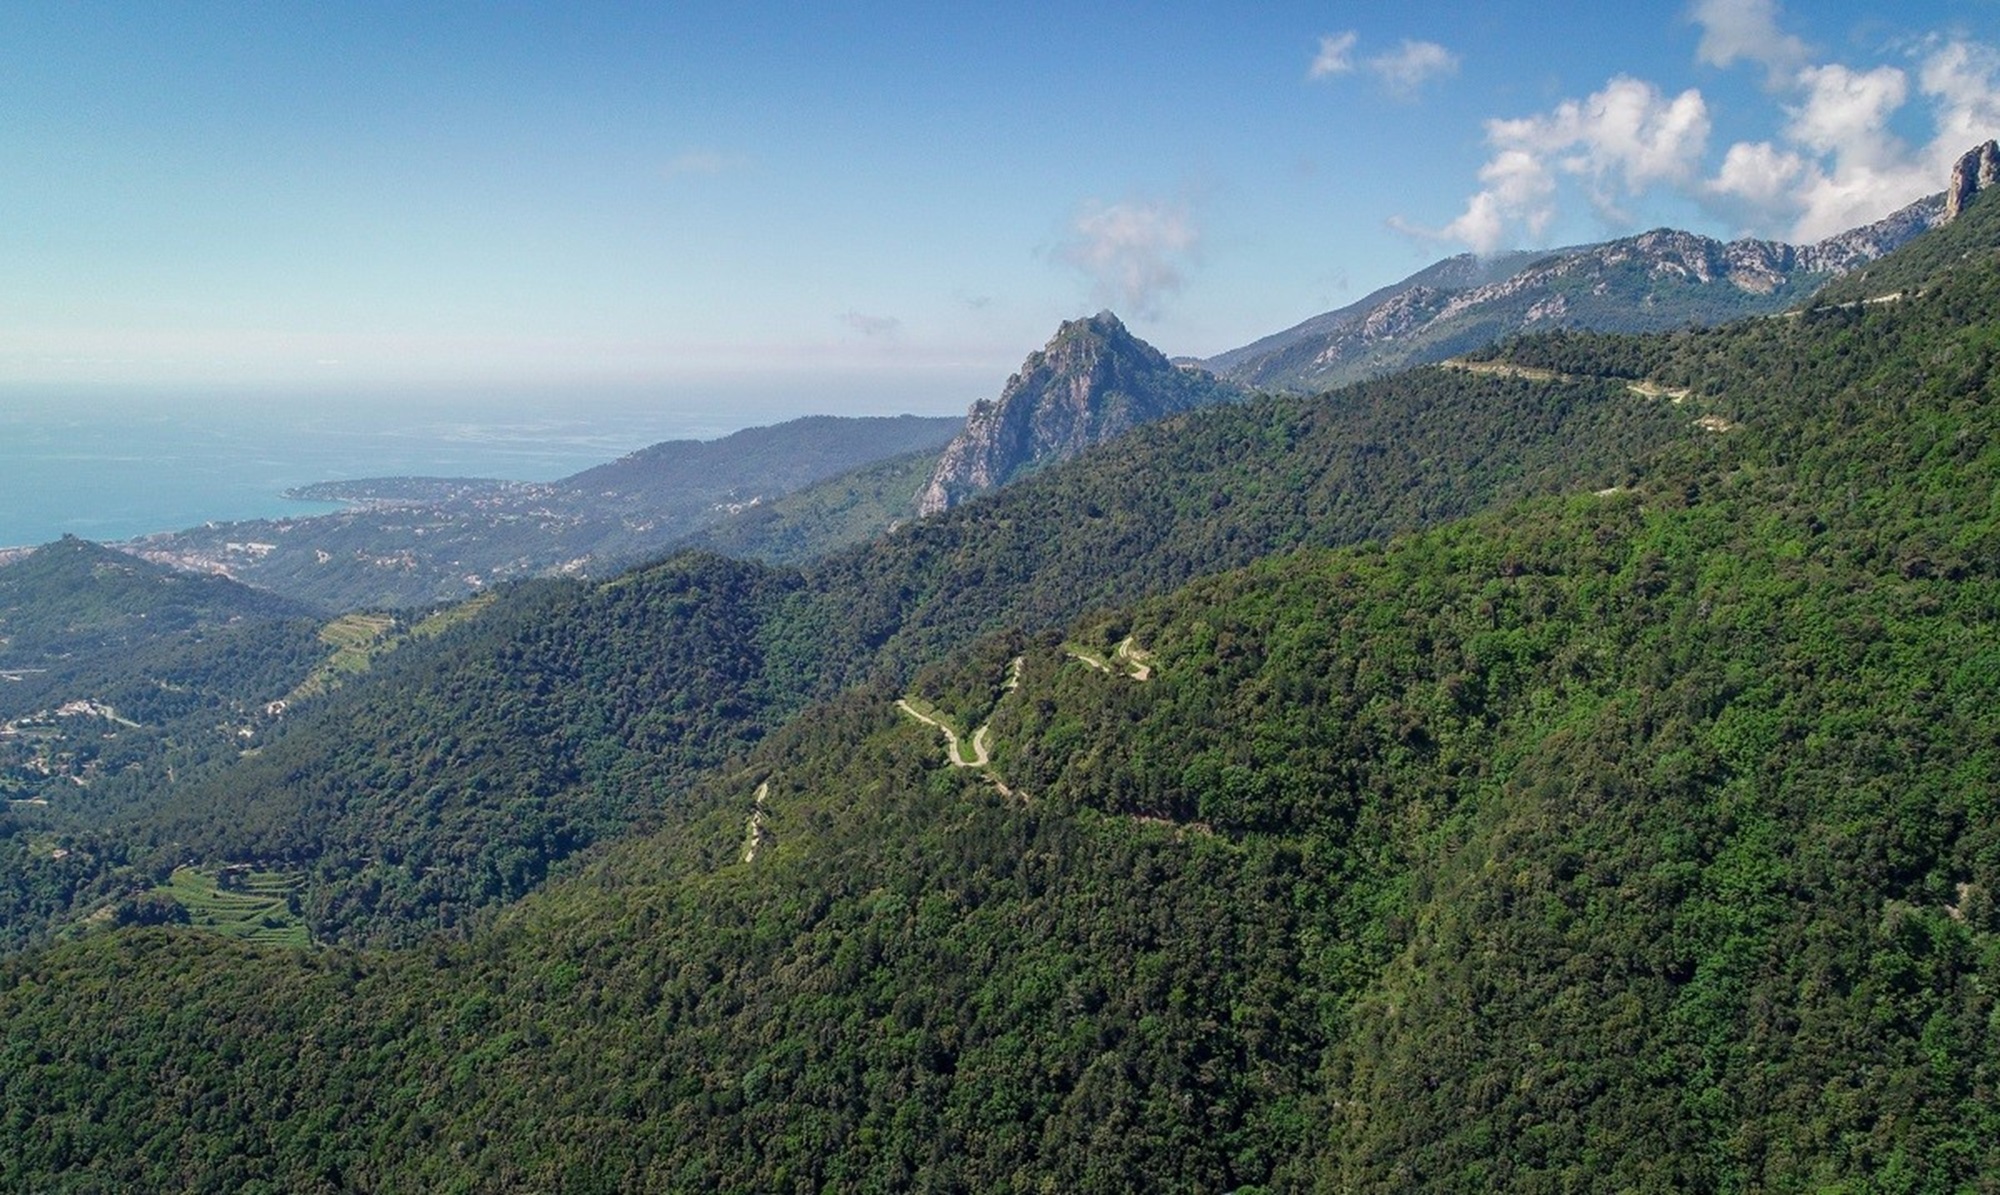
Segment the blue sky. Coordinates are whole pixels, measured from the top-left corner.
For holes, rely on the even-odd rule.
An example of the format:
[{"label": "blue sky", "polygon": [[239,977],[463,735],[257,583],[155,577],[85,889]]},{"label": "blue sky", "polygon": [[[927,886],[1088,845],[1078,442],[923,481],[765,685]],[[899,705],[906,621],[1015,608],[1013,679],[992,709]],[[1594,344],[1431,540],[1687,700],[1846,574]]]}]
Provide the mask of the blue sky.
[{"label": "blue sky", "polygon": [[1574,243],[1670,223],[1714,234],[1809,239],[1876,217],[1941,186],[1950,157],[2000,130],[2000,6],[1990,0],[1855,4],[1728,0],[1642,4],[1092,4],[759,6],[740,4],[238,4],[12,4],[0,9],[0,261],[0,386],[220,387],[271,395],[525,386],[543,389],[764,384],[816,393],[820,410],[953,409],[990,394],[1061,319],[1108,306],[1168,353],[1213,354],[1337,306],[1453,252]]}]

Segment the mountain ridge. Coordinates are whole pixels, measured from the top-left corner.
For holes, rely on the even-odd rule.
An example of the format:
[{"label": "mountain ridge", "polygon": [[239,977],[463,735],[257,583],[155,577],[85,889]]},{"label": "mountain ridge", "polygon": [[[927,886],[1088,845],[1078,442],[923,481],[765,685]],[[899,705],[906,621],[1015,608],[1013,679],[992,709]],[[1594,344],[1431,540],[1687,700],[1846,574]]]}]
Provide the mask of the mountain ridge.
[{"label": "mountain ridge", "polygon": [[1946,195],[1940,191],[1879,220],[1805,246],[1748,237],[1726,242],[1687,231],[1662,228],[1606,242],[1538,252],[1513,250],[1489,261],[1468,254],[1446,259],[1350,305],[1201,362],[1224,379],[1244,386],[1310,391],[1439,360],[1518,332],[1563,327],[1602,331],[1666,331],[1687,324],[1786,310],[1826,281],[1873,261],[1948,219]]}]

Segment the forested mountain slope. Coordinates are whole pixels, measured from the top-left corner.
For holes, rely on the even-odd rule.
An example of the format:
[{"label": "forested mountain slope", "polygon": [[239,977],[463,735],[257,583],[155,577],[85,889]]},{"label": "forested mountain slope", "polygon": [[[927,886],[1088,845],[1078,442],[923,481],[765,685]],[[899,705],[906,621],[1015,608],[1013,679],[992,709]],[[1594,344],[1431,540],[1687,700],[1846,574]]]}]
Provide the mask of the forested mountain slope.
[{"label": "forested mountain slope", "polygon": [[2000,1169],[2000,1051],[1991,1032],[2000,985],[2000,508],[2000,272],[1979,263],[1906,300],[1664,338],[1571,336],[1510,345],[1503,367],[1656,382],[1655,403],[1695,430],[1648,454],[1622,483],[1515,501],[1462,521],[1358,547],[1298,550],[1048,629],[961,639],[926,668],[890,672],[807,711],[664,805],[665,825],[530,898],[468,941],[387,953],[271,951],[165,930],[111,932],[0,965],[0,1101],[20,1143],[0,1160],[0,1182],[40,1189],[460,1189],[1967,1190]]},{"label": "forested mountain slope", "polygon": [[13,805],[39,807],[133,768],[161,772],[169,755],[184,763],[235,747],[239,729],[263,721],[265,704],[295,686],[325,654],[315,638],[321,622],[304,607],[222,578],[190,576],[72,537],[43,546],[0,570],[0,793]]},{"label": "forested mountain slope", "polygon": [[46,665],[52,660],[123,651],[177,635],[246,620],[298,618],[314,613],[309,607],[217,577],[189,576],[74,537],[65,537],[0,568],[0,668],[15,670]]},{"label": "forested mountain slope", "polygon": [[[1973,262],[1969,259],[1991,258],[2000,244],[2000,213],[1988,202],[1968,202],[1951,222],[1960,226],[1952,235],[1919,238],[1895,254],[1857,270],[1831,283],[1812,299],[1810,305],[1833,305],[1917,292],[1938,282],[1947,274]],[[1977,172],[1983,155],[1989,162],[1995,151],[1992,142],[1962,158],[1954,178],[1954,188],[1970,186],[1969,194],[1980,196],[1981,177]]]},{"label": "forested mountain slope", "polygon": [[927,481],[937,462],[937,454],[923,451],[862,467],[733,514],[683,539],[679,547],[713,551],[736,558],[795,564],[881,538],[916,517],[914,495]]},{"label": "forested mountain slope", "polygon": [[575,850],[658,814],[694,770],[722,762],[806,704],[879,673],[897,678],[995,628],[1055,628],[1091,607],[1119,603],[1301,544],[1343,544],[1458,517],[1509,496],[1600,488],[1626,480],[1652,450],[1700,436],[1690,412],[1613,380],[1550,381],[1435,370],[1314,400],[1284,399],[1205,411],[1152,427],[981,500],[793,572],[694,554],[603,583],[543,582],[504,597],[424,650],[402,652],[332,697],[298,706],[254,744],[255,755],[131,803],[90,809],[99,824],[154,851],[283,867],[306,875],[303,910],[316,935],[346,941],[394,941],[463,922],[474,910],[518,897]]},{"label": "forested mountain slope", "polygon": [[93,822],[68,818],[81,797],[115,787],[159,789],[175,778],[235,755],[248,735],[269,722],[268,705],[300,684],[326,657],[320,621],[300,606],[221,578],[188,576],[84,541],[66,537],[0,569],[0,951],[20,948],[78,910],[106,910],[131,889],[163,879],[167,871],[135,866],[142,854],[127,837],[98,835]]},{"label": "forested mountain slope", "polygon": [[[1855,359],[1823,351],[1824,319],[1733,328],[1724,338],[1761,362],[1710,366],[1701,335],[1623,340],[1553,338],[1520,345],[1520,361],[1553,368],[1487,372],[1433,369],[1311,400],[1277,399],[1204,411],[1153,426],[987,498],[792,573],[694,556],[604,586],[552,583],[503,600],[448,637],[323,702],[297,708],[238,765],[190,775],[131,804],[78,803],[97,826],[145,851],[284,867],[306,878],[301,910],[320,937],[351,941],[399,941],[521,895],[573,852],[657,814],[691,774],[743,749],[808,701],[879,672],[896,678],[986,632],[1011,625],[1038,630],[1294,546],[1350,543],[1440,522],[1531,493],[1594,491],[1644,480],[1664,448],[1730,436],[1744,371],[1823,393],[1851,385]],[[1976,237],[1978,204],[1950,235]]]}]

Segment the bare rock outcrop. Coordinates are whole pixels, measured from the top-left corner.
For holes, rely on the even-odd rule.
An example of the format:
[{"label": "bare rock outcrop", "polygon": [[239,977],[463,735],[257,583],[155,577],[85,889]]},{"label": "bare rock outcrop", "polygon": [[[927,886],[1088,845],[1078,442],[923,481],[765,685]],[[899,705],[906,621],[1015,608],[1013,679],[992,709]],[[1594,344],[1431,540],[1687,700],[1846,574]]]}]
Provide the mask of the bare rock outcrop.
[{"label": "bare rock outcrop", "polygon": [[2000,143],[1989,139],[1960,157],[1955,165],[1945,195],[1944,223],[1953,220],[1978,193],[2000,181]]},{"label": "bare rock outcrop", "polygon": [[1073,456],[1084,449],[1145,423],[1182,411],[1231,399],[1239,393],[1201,369],[1178,366],[1133,334],[1108,310],[1086,319],[1066,321],[1043,349],[1031,354],[1006,384],[998,400],[981,400],[972,406],[963,431],[948,446],[918,498],[919,513],[931,516],[977,493],[1002,485],[1022,472]]}]

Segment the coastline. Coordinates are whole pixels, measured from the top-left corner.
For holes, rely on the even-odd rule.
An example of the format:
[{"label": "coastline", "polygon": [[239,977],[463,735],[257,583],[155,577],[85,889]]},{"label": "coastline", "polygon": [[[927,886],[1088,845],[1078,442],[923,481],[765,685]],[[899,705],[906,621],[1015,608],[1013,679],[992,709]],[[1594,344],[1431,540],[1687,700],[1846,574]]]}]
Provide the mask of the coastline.
[{"label": "coastline", "polygon": [[303,517],[342,510],[348,502],[294,502],[284,492],[346,481],[393,477],[498,478],[532,482],[559,478],[663,440],[728,430],[738,414],[713,401],[658,401],[666,395],[415,395],[393,402],[378,397],[290,398],[254,403],[227,396],[170,393],[93,395],[84,415],[71,394],[0,386],[0,551],[13,553],[72,534],[98,543],[122,543],[210,524]]}]

